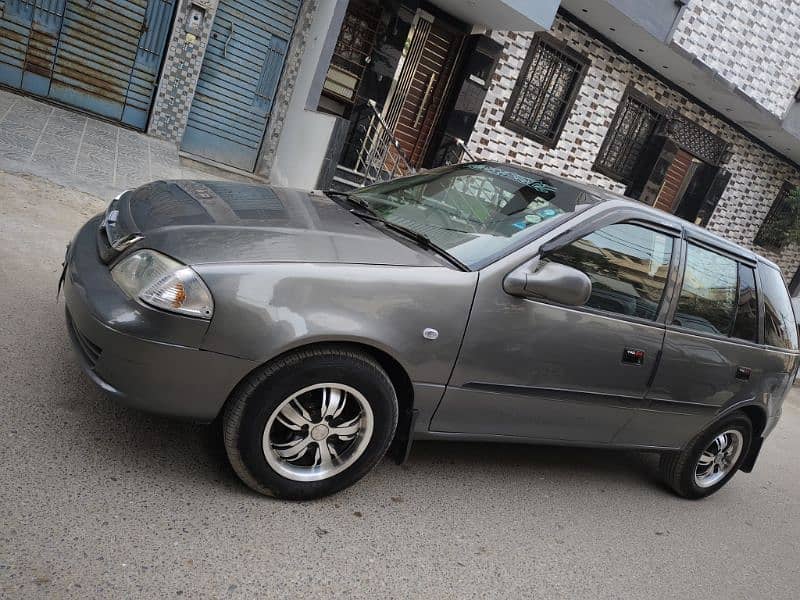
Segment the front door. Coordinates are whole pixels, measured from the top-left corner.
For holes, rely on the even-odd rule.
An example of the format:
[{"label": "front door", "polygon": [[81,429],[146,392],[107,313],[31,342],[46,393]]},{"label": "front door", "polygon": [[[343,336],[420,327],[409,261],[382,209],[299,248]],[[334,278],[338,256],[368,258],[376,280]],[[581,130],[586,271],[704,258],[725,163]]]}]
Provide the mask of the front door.
[{"label": "front door", "polygon": [[659,317],[663,312],[661,304],[670,270],[676,268],[673,249],[677,240],[671,235],[639,224],[621,223],[608,225],[543,257],[584,271],[593,282],[592,296],[585,307],[571,308],[547,302],[513,297],[503,291],[504,272],[485,277],[482,273],[460,357],[439,408],[431,423],[431,431],[598,443],[608,443],[642,405],[662,347],[665,328]]},{"label": "front door", "polygon": [[692,179],[697,169],[702,163],[686,151],[679,149],[666,172],[665,178],[654,204],[656,208],[672,213],[681,201],[689,183]]},{"label": "front door", "polygon": [[441,112],[442,105],[451,83],[451,78],[465,36],[423,10],[419,10],[412,26],[406,46],[384,109],[384,118],[394,134],[406,158],[413,167],[421,167]]},{"label": "front door", "polygon": [[254,171],[282,70],[288,46],[302,0],[220,0],[189,115],[181,146],[185,152],[220,163],[249,171]]}]

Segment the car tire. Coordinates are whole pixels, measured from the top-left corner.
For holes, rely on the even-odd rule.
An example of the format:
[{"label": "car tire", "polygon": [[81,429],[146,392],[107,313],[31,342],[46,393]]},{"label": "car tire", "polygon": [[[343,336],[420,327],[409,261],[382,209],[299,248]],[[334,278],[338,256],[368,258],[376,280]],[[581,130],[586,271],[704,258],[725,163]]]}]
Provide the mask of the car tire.
[{"label": "car tire", "polygon": [[748,417],[741,413],[734,413],[713,424],[701,432],[680,452],[662,454],[660,461],[660,472],[665,483],[680,496],[690,499],[698,499],[706,497],[714,493],[724,486],[735,474],[745,459],[752,439],[752,424]]},{"label": "car tire", "polygon": [[330,346],[292,352],[258,369],[238,386],[227,402],[223,416],[223,434],[226,451],[233,469],[244,483],[257,492],[282,499],[305,500],[322,497],[339,491],[357,482],[373,468],[385,454],[394,436],[398,419],[398,404],[395,390],[389,377],[377,362],[367,354],[345,347]]}]

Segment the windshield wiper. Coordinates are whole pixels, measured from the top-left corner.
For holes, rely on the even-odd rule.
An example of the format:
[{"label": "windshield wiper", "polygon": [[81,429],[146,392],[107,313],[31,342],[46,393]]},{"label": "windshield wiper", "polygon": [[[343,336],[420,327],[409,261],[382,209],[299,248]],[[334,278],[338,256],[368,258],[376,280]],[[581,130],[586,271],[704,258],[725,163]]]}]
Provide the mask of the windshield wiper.
[{"label": "windshield wiper", "polygon": [[355,196],[352,192],[347,192],[336,190],[322,190],[325,195],[343,198],[348,202],[366,211],[372,215],[378,216],[376,212],[365,199]]},{"label": "windshield wiper", "polygon": [[324,190],[325,195],[337,196],[343,198],[361,210],[351,208],[350,212],[358,217],[378,222],[387,228],[401,234],[414,241],[419,245],[435,252],[462,270],[469,271],[467,265],[460,261],[434,242],[427,236],[413,229],[388,220],[375,211],[367,201],[350,193],[334,190]]},{"label": "windshield wiper", "polygon": [[468,266],[449,253],[444,249],[433,242],[430,238],[423,234],[408,227],[393,222],[386,219],[367,207],[364,207],[371,212],[363,212],[355,209],[351,209],[351,213],[363,219],[380,222],[383,226],[396,232],[416,242],[417,244],[438,254],[463,271],[469,271]]}]

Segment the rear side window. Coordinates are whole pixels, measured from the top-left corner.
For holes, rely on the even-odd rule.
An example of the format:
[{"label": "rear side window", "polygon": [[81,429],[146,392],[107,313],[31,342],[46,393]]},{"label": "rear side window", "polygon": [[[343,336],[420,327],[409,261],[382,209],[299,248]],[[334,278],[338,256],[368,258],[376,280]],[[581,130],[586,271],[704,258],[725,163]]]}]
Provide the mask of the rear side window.
[{"label": "rear side window", "polygon": [[676,325],[702,332],[728,336],[734,324],[738,285],[738,262],[695,245],[689,244],[687,250],[686,266],[682,288],[673,322]]},{"label": "rear side window", "polygon": [[781,276],[777,270],[763,265],[759,265],[759,271],[764,301],[765,344],[772,346],[795,350],[798,346],[798,340],[797,327],[788,292]]},{"label": "rear side window", "polygon": [[586,306],[610,312],[651,320],[655,320],[666,283],[673,246],[673,238],[638,225],[622,223],[602,228],[548,255],[548,260],[570,266],[584,272],[592,280],[592,293]]},{"label": "rear side window", "polygon": [[755,280],[755,274],[753,269],[744,265],[739,264],[739,279],[737,309],[731,337],[756,342],[758,337],[758,304]]}]

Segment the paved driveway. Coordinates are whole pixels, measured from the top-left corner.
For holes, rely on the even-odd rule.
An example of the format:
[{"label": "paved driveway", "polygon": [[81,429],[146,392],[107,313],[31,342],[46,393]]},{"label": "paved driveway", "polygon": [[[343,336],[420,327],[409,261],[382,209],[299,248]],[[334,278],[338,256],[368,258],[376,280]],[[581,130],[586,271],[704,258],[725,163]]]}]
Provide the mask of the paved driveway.
[{"label": "paved driveway", "polygon": [[228,467],[219,441],[210,428],[169,422],[118,407],[92,389],[71,355],[54,290],[64,243],[80,222],[103,206],[97,201],[34,178],[0,175],[0,598],[242,597],[497,598],[797,598],[800,587],[800,403],[795,393],[754,474],[738,476],[728,488],[707,501],[691,502],[674,498],[653,479],[653,461],[628,453],[500,445],[419,443],[404,468],[385,461],[357,486],[334,497],[310,503],[286,503],[255,496],[240,484]]}]

